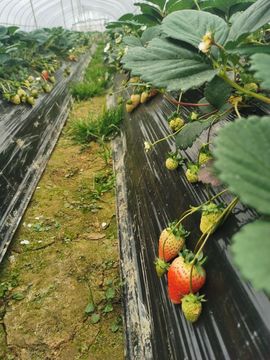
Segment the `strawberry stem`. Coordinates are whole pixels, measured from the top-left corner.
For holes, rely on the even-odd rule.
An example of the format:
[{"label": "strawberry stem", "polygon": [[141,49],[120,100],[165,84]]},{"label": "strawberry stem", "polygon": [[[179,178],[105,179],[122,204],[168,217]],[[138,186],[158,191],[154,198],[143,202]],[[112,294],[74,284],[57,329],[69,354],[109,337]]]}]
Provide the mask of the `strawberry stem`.
[{"label": "strawberry stem", "polygon": [[178,101],[171,97],[172,98],[170,98],[164,94],[164,98],[174,105],[185,106],[190,107],[188,106],[197,107],[205,107],[211,105],[208,103],[190,103],[186,102]]}]

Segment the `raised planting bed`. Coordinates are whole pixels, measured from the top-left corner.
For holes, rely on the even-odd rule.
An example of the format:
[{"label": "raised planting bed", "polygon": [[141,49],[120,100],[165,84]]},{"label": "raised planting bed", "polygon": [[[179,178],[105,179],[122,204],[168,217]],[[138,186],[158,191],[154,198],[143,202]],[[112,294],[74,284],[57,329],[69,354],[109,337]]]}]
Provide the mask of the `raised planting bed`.
[{"label": "raised planting bed", "polygon": [[0,185],[1,189],[0,198],[0,261],[1,261],[14,234],[39,180],[56,143],[67,118],[71,101],[71,96],[69,90],[69,85],[73,82],[81,78],[84,70],[88,64],[91,58],[91,54],[96,50],[94,45],[90,52],[82,56],[78,62],[71,65],[71,74],[65,78],[63,74],[64,65],[56,72],[56,84],[51,93],[40,96],[37,100],[36,105],[32,108],[24,105],[14,106],[0,101],[0,109],[1,113],[0,126],[0,165],[1,169],[0,176]]},{"label": "raised planting bed", "polygon": [[[159,279],[156,273],[154,263],[158,250],[158,241],[161,231],[172,221],[176,219],[192,205],[196,206],[209,199],[209,191],[211,196],[220,191],[222,187],[207,189],[204,184],[190,184],[186,179],[183,169],[171,172],[165,168],[165,154],[169,151],[175,151],[175,142],[170,138],[146,153],[144,147],[144,141],[153,142],[170,134],[167,118],[176,108],[159,95],[145,105],[142,105],[131,114],[126,114],[122,128],[121,136],[114,142],[114,159],[117,176],[117,198],[122,277],[124,281],[124,304],[126,347],[126,355],[127,359],[189,360],[232,359],[249,360],[268,359],[270,352],[270,302],[265,292],[256,292],[249,283],[244,281],[233,263],[229,248],[231,236],[242,226],[257,217],[257,213],[239,203],[226,221],[212,236],[206,246],[205,251],[208,257],[205,267],[207,272],[207,280],[203,290],[207,299],[201,316],[196,324],[191,324],[186,321],[179,305],[175,305],[169,300],[167,292],[167,275]],[[200,216],[196,214],[186,220],[185,226],[191,233],[187,241],[189,248],[193,249],[200,235],[199,224]],[[201,143],[207,142],[205,131],[188,151],[182,151],[182,155],[192,161],[196,160]],[[196,102],[200,92],[189,92],[184,99],[190,102]],[[263,109],[255,108],[256,113],[270,112],[265,105]],[[182,115],[186,118],[191,110],[182,107]],[[224,195],[221,199],[228,203],[231,199],[232,195]],[[212,130],[212,135],[220,125],[216,124]],[[234,117],[230,116],[223,121],[229,121]],[[116,81],[119,85],[122,79]]]}]

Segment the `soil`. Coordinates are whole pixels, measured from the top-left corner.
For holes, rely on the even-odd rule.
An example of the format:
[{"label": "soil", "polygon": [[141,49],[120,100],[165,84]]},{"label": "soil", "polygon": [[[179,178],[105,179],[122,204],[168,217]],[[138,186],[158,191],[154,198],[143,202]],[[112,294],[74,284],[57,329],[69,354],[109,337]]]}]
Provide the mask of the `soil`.
[{"label": "soil", "polygon": [[0,360],[18,360],[91,360],[108,359],[112,357],[116,360],[124,358],[123,334],[121,312],[121,283],[119,277],[119,260],[115,208],[112,165],[111,159],[107,160],[104,147],[92,142],[87,148],[74,144],[68,134],[69,124],[77,118],[87,117],[89,110],[99,113],[105,105],[105,97],[98,97],[88,101],[75,103],[67,125],[58,143],[21,223],[7,255],[0,268]]}]

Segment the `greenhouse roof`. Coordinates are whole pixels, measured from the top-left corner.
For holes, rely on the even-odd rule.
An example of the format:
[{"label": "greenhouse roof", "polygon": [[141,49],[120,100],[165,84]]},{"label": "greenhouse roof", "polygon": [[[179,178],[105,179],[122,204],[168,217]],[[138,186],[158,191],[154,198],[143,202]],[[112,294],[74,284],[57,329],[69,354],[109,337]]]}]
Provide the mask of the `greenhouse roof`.
[{"label": "greenhouse roof", "polygon": [[133,1],[129,0],[122,1],[120,0],[0,0],[0,25],[15,25],[20,27],[24,30],[30,31],[37,28],[62,26],[69,29],[80,30],[84,31],[91,30],[103,30],[105,25],[108,21],[115,20],[125,13],[130,12],[134,12]]}]

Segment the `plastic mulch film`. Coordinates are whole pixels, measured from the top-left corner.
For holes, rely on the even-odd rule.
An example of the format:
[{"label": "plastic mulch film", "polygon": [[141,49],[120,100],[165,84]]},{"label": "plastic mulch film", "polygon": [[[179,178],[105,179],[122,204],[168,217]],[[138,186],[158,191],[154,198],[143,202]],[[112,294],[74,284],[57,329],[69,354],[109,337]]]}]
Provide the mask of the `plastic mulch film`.
[{"label": "plastic mulch film", "polygon": [[[56,78],[57,82],[51,93],[39,97],[35,106],[31,109],[26,106],[13,106],[0,101],[0,263],[16,230],[51,154],[63,127],[68,115],[71,98],[68,87],[71,82],[80,78],[90,59],[90,52],[81,57],[78,63],[71,66],[71,75],[66,78],[62,76],[63,71],[59,70],[56,74]],[[94,51],[94,46],[91,51]]]},{"label": "plastic mulch film", "polygon": [[[125,320],[126,348],[128,359],[189,360],[223,360],[227,359],[242,360],[265,360],[270,358],[270,300],[263,292],[256,292],[249,283],[244,282],[233,264],[229,249],[230,239],[238,228],[257,216],[255,212],[239,204],[227,221],[210,239],[205,250],[208,257],[206,266],[207,281],[203,291],[207,298],[201,317],[196,324],[190,325],[184,318],[179,305],[173,305],[168,298],[166,277],[159,279],[156,274],[154,264],[158,246],[158,240],[160,233],[168,223],[178,218],[182,212],[188,209],[190,205],[198,205],[208,199],[205,186],[188,184],[182,170],[171,172],[167,171],[164,165],[166,153],[175,150],[173,142],[163,142],[146,154],[144,148],[144,141],[152,142],[169,134],[166,118],[176,108],[158,96],[146,105],[141,106],[125,118],[122,130],[122,137],[117,139],[114,144],[114,160],[117,177],[117,202],[121,260],[121,269],[124,285],[124,295],[123,300]],[[184,223],[191,234],[188,240],[188,246],[193,249],[199,234],[199,215],[190,218]],[[199,147],[206,139],[206,134],[202,134],[201,139],[183,154],[190,160],[196,160]],[[229,195],[222,197],[225,202],[231,201]],[[183,108],[184,116],[188,114],[188,110]],[[194,100],[195,92],[189,100]]]}]

